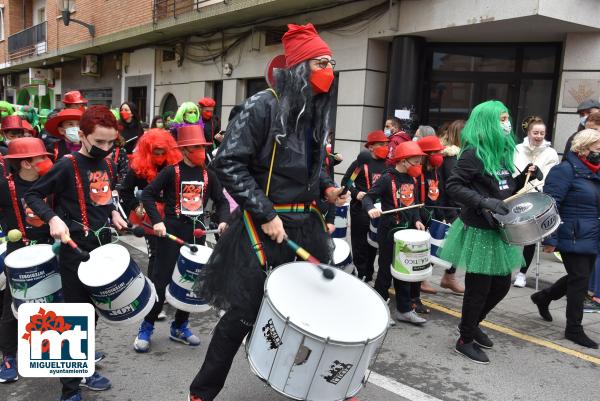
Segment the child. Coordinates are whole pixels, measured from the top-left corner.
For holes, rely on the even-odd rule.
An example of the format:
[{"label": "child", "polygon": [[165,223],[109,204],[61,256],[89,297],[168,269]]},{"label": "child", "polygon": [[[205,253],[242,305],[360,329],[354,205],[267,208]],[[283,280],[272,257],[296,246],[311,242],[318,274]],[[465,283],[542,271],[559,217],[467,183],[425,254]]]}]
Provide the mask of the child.
[{"label": "child", "polygon": [[[145,187],[142,196],[143,205],[150,218],[157,236],[162,237],[168,232],[188,242],[194,242],[194,228],[204,228],[203,213],[209,197],[216,204],[220,233],[227,227],[225,222],[229,217],[229,205],[223,194],[222,186],[213,172],[205,167],[205,149],[212,144],[206,141],[201,125],[190,125],[179,128],[177,143],[183,154],[183,161],[171,166],[165,167],[151,183]],[[134,343],[134,350],[138,352],[147,352],[150,348],[150,342],[155,323],[164,303],[166,287],[170,282],[179,253],[180,245],[166,238],[159,238],[157,242],[157,254],[152,280],[156,288],[158,299],[153,308],[142,323]],[[181,342],[187,345],[196,346],[200,344],[199,338],[192,333],[188,326],[189,313],[177,309],[170,331],[170,339]],[[161,216],[155,202],[164,200],[165,204],[165,217]]]},{"label": "child", "polygon": [[[7,255],[24,246],[39,243],[52,243],[48,225],[31,211],[23,199],[26,192],[40,177],[48,172],[52,165],[42,141],[36,138],[19,138],[10,142],[5,160],[9,166],[9,174],[4,178],[0,179],[0,209],[2,213],[3,228],[7,232],[14,229],[20,230],[23,239],[20,241],[7,243]],[[8,287],[4,292],[3,306],[0,322],[0,350],[3,354],[2,364],[0,368],[0,383],[6,383],[18,380],[16,360],[17,346],[17,322],[11,310],[12,299],[10,291]]]},{"label": "child", "polygon": [[[394,244],[393,234],[400,229],[415,228],[419,230],[425,230],[418,208],[384,215],[374,205],[375,199],[381,199],[382,211],[415,205],[420,198],[419,186],[416,181],[422,174],[421,158],[425,155],[417,143],[411,141],[399,144],[396,148],[392,160],[395,164],[395,168],[386,171],[372,187],[362,199],[363,208],[368,214],[370,218],[380,218],[378,229],[379,259],[379,268],[375,284],[375,289],[385,300],[389,299],[388,291],[392,277],[390,267],[393,260]],[[427,321],[419,316],[411,307],[410,290],[410,283],[401,281],[393,278],[396,295],[396,310],[393,317],[398,321],[421,325]]]},{"label": "child", "polygon": [[81,147],[79,136],[79,124],[83,112],[78,109],[64,109],[55,116],[49,119],[44,126],[45,130],[53,136],[46,138],[48,151],[52,153],[53,159],[55,162],[63,156],[72,152],[78,151]]}]

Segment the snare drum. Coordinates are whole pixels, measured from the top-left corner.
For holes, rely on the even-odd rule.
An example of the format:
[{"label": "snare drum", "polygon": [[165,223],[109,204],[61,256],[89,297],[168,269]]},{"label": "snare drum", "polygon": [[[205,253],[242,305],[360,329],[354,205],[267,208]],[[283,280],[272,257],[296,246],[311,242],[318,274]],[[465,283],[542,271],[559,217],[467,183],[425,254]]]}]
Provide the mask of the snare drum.
[{"label": "snare drum", "polygon": [[6,256],[7,243],[0,243],[0,291],[1,291],[5,290],[6,286],[5,265],[4,260]]},{"label": "snare drum", "polygon": [[443,246],[445,239],[446,234],[450,226],[450,225],[440,221],[432,219],[428,230],[431,236],[431,263],[439,266],[445,269],[449,269],[452,265],[451,263],[441,259],[437,257],[437,255]]},{"label": "snare drum", "polygon": [[332,235],[333,238],[345,238],[347,234],[348,218],[349,203],[344,204],[346,205],[336,207],[334,223],[335,229],[334,233]]},{"label": "snare drum", "polygon": [[332,280],[324,280],[321,270],[306,262],[293,262],[278,267],[268,277],[265,284],[265,292],[258,316],[246,348],[249,364],[254,373],[279,393],[297,400],[339,401],[351,397],[358,393],[367,381],[369,368],[376,358],[378,350],[382,344],[388,327],[389,311],[383,299],[369,286],[352,275],[337,273]]},{"label": "snare drum", "polygon": [[188,247],[182,246],[180,249],[180,254],[172,276],[172,280],[167,289],[165,295],[168,303],[180,310],[192,313],[195,312],[203,312],[207,311],[211,308],[204,299],[200,298],[193,290],[194,283],[210,257],[212,250],[208,247],[200,245],[196,245],[198,249],[197,253],[192,253]]},{"label": "snare drum", "polygon": [[338,238],[334,238],[333,241],[334,245],[333,260],[333,265],[338,268],[350,274],[354,271],[354,267],[352,264],[352,258],[349,244],[345,240]]},{"label": "snare drum", "polygon": [[522,246],[533,244],[539,242],[544,238],[550,235],[559,227],[561,220],[554,199],[549,195],[542,193],[533,192],[522,195],[508,202],[509,213],[506,215],[493,214],[494,218],[499,222],[502,239],[509,244]]},{"label": "snare drum", "polygon": [[[367,236],[367,243],[373,247],[378,248],[378,229],[379,219],[381,218],[377,218],[373,219],[371,217],[369,227],[369,232]],[[380,210],[381,210],[381,203],[375,203],[375,207]]]},{"label": "snare drum", "polygon": [[152,282],[143,275],[135,261],[130,256],[126,248],[118,244],[108,244],[99,247],[90,252],[90,261],[80,263],[78,271],[79,278],[88,291],[89,295],[97,310],[99,315],[109,323],[117,325],[132,324],[138,323],[149,313],[157,299],[156,291]]},{"label": "snare drum", "polygon": [[38,244],[21,248],[14,251],[7,255],[4,261],[6,266],[7,278],[13,300],[12,305],[13,314],[18,318],[18,307],[23,303],[42,303],[63,302],[63,296],[61,279],[58,268],[58,264],[56,256],[52,250],[52,246],[47,244]]},{"label": "snare drum", "polygon": [[409,282],[417,282],[422,281],[428,278],[432,275],[432,267],[430,261],[430,243],[431,237],[429,232],[412,229],[406,229],[394,232],[394,259],[391,268],[391,273],[393,277],[399,280]]}]

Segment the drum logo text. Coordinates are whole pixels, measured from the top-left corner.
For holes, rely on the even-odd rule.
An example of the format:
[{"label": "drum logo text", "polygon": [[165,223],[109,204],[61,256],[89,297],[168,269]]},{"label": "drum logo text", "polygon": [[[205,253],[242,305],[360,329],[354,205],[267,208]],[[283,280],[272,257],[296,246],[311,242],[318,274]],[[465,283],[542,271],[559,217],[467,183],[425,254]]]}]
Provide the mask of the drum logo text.
[{"label": "drum logo text", "polygon": [[277,332],[272,319],[269,319],[266,325],[262,327],[263,334],[269,345],[269,349],[277,349],[283,344],[279,335]]},{"label": "drum logo text", "polygon": [[340,360],[336,360],[330,365],[328,375],[323,378],[330,383],[336,385],[340,382],[353,366],[353,364],[348,364],[338,361]]},{"label": "drum logo text", "polygon": [[550,230],[555,224],[557,220],[557,215],[549,215],[541,224],[541,226],[543,230]]}]

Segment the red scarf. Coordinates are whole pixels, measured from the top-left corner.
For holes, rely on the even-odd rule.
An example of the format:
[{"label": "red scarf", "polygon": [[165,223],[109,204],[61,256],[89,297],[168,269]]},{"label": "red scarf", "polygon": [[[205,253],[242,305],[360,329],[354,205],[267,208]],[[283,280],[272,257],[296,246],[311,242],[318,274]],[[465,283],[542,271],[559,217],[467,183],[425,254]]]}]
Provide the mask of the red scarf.
[{"label": "red scarf", "polygon": [[585,165],[595,174],[600,170],[600,164],[596,165],[595,165],[591,163],[584,157],[579,156],[579,158],[583,163]]}]

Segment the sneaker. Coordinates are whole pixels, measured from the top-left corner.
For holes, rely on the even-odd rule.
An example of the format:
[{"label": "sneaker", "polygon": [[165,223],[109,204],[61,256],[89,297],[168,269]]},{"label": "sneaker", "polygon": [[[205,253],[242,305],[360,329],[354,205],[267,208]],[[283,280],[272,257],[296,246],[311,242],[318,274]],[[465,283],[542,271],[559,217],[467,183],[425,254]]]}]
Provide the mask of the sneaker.
[{"label": "sneaker", "polygon": [[86,378],[82,378],[80,385],[80,387],[85,387],[91,390],[96,391],[102,391],[107,390],[111,387],[111,383],[109,379],[105,377],[100,375],[100,374],[96,372],[91,376]]},{"label": "sneaker", "polygon": [[515,280],[513,284],[515,287],[524,288],[526,285],[526,276],[524,273],[518,272],[520,273],[517,273]]},{"label": "sneaker", "polygon": [[422,281],[420,287],[421,292],[435,295],[436,293],[437,295],[437,290],[428,283],[428,281]]},{"label": "sneaker", "polygon": [[157,319],[157,321],[164,321],[167,317],[166,313],[163,311],[162,311],[158,314]]},{"label": "sneaker", "polygon": [[494,344],[493,343],[485,332],[478,326],[477,326],[474,332],[474,341],[479,347],[487,349],[491,349],[492,348]]},{"label": "sneaker", "polygon": [[64,398],[61,396],[58,401],[82,401],[81,392],[80,394],[79,392],[74,395],[68,398]]},{"label": "sneaker", "polygon": [[464,343],[462,339],[459,339],[456,344],[455,349],[456,352],[476,363],[483,364],[489,364],[489,359],[483,350],[477,345],[472,341],[468,343]]},{"label": "sneaker", "polygon": [[395,319],[400,322],[405,322],[410,323],[416,325],[421,325],[428,321],[427,320],[419,316],[418,315],[414,310],[404,313],[402,313],[396,310],[395,313]]},{"label": "sneaker", "polygon": [[[390,316],[388,324],[388,327],[392,327],[396,325],[396,321]],[[386,304],[389,305],[391,300],[389,297],[386,301]]]},{"label": "sneaker", "polygon": [[14,357],[5,356],[2,360],[2,363],[0,367],[0,383],[7,383],[17,381],[19,378],[18,374],[16,361]]},{"label": "sneaker", "polygon": [[586,299],[585,301],[584,299],[583,312],[586,313],[600,313],[600,303],[597,302],[592,299]]},{"label": "sneaker", "polygon": [[420,298],[415,298],[411,300],[411,308],[416,312],[420,314],[428,314],[430,313],[430,309],[425,306],[422,302]]},{"label": "sneaker", "polygon": [[149,351],[150,347],[152,332],[153,334],[154,325],[144,320],[141,325],[137,336],[134,342],[133,348],[137,352],[144,353]]},{"label": "sneaker", "polygon": [[200,339],[195,335],[191,331],[188,327],[188,321],[185,321],[180,327],[176,327],[174,322],[171,323],[170,334],[170,338],[171,340],[180,342],[184,344],[192,346],[196,346],[200,345]]},{"label": "sneaker", "polygon": [[188,396],[188,401],[202,401],[202,399],[198,396],[190,394]]},{"label": "sneaker", "polygon": [[537,305],[540,316],[545,320],[549,322],[553,321],[552,315],[550,313],[548,308],[550,303],[546,298],[545,294],[540,291],[531,295],[531,299],[533,303]]},{"label": "sneaker", "polygon": [[599,347],[598,343],[589,338],[583,331],[576,333],[566,332],[565,333],[565,338],[581,346],[594,349],[598,349]]},{"label": "sneaker", "polygon": [[104,353],[100,351],[96,351],[95,354],[95,363],[99,363],[101,361],[105,358],[105,354]]}]

